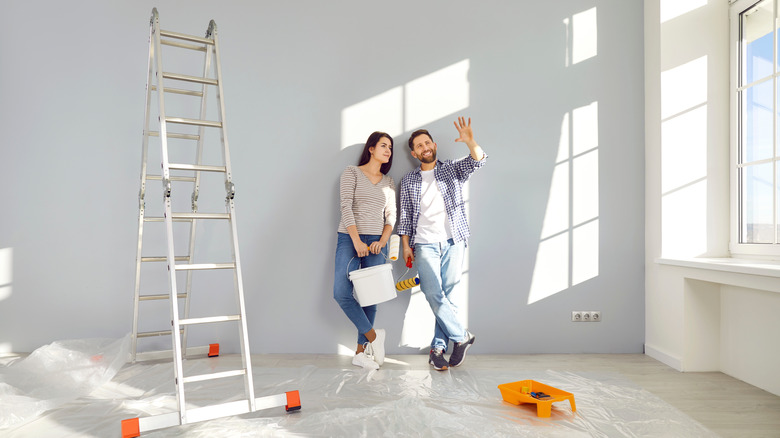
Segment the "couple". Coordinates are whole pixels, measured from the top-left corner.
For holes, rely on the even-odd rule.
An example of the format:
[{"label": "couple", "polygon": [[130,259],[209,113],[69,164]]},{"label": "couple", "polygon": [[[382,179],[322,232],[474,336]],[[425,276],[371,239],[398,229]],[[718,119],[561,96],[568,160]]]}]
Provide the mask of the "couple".
[{"label": "couple", "polygon": [[[469,156],[456,160],[438,161],[436,144],[427,130],[421,129],[412,133],[408,141],[412,157],[420,161],[420,166],[407,174],[401,181],[400,218],[397,232],[401,237],[404,260],[416,261],[422,290],[436,318],[435,331],[428,362],[438,371],[461,365],[469,348],[474,342],[475,336],[467,331],[458,318],[455,307],[448,297],[460,280],[463,256],[469,231],[461,188],[474,171],[485,164],[487,156],[474,139],[470,119],[459,118],[455,125],[460,136],[454,141],[466,143],[470,152]],[[373,328],[377,305],[362,307],[353,296],[353,286],[346,272],[385,263],[386,249],[396,218],[395,183],[387,174],[392,165],[393,139],[385,132],[374,132],[368,138],[357,166],[348,166],[342,174],[340,182],[341,215],[335,260],[334,298],[358,330],[358,345],[352,364],[377,370],[385,358],[385,330]],[[451,339],[454,344],[449,360],[443,358]]]}]

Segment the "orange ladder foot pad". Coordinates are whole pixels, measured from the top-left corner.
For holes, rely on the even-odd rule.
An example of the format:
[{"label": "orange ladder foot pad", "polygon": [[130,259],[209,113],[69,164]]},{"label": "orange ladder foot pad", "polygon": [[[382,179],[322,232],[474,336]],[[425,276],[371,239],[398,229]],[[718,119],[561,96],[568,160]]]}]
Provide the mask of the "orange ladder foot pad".
[{"label": "orange ladder foot pad", "polygon": [[286,393],[287,399],[287,404],[285,408],[288,412],[297,410],[301,409],[300,398],[299,393],[296,389],[295,391],[291,391]]},{"label": "orange ladder foot pad", "polygon": [[122,438],[132,438],[140,436],[140,432],[139,419],[134,417],[133,419],[122,420],[121,424],[122,430]]},{"label": "orange ladder foot pad", "polygon": [[219,356],[219,344],[209,344],[209,348],[208,357],[214,357]]}]

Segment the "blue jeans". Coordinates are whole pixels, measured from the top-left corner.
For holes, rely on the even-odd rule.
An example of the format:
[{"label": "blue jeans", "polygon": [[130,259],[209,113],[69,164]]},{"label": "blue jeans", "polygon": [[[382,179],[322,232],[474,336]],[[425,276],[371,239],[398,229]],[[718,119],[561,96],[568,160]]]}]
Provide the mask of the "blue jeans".
[{"label": "blue jeans", "polygon": [[[373,305],[362,308],[353,294],[353,285],[348,276],[348,272],[363,268],[380,265],[386,262],[386,247],[378,254],[370,254],[364,257],[357,257],[351,237],[344,233],[338,233],[337,246],[335,256],[335,267],[333,297],[358,330],[358,346],[370,341],[365,336],[373,327],[377,306]],[[368,245],[381,239],[381,235],[365,235],[361,234],[359,239]]]},{"label": "blue jeans", "polygon": [[435,316],[436,321],[434,335],[431,345],[432,348],[440,348],[446,351],[449,341],[462,342],[466,340],[466,330],[457,315],[457,307],[450,301],[449,296],[460,281],[462,270],[462,265],[465,248],[465,242],[454,243],[452,238],[447,241],[432,244],[424,243],[415,243],[415,259],[420,280],[420,286]]}]

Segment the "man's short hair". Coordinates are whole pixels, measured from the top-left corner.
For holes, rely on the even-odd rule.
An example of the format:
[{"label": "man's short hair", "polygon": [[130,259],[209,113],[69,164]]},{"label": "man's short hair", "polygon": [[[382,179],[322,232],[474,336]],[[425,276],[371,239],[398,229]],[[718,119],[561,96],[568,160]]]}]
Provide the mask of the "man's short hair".
[{"label": "man's short hair", "polygon": [[408,141],[408,146],[412,151],[414,150],[413,143],[414,139],[418,136],[424,134],[428,136],[431,140],[433,142],[432,136],[430,134],[426,129],[418,129],[412,133]]}]

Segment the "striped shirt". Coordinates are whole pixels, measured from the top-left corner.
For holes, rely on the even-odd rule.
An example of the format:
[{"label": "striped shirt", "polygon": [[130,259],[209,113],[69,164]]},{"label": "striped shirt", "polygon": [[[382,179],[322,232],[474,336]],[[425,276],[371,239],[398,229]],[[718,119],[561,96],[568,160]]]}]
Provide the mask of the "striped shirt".
[{"label": "striped shirt", "polygon": [[[437,161],[434,171],[435,180],[443,198],[451,235],[455,242],[466,242],[470,234],[462,191],[462,187],[474,172],[486,163],[487,154],[484,154],[482,159],[478,161],[473,159],[470,155],[458,160]],[[410,236],[410,247],[414,247],[417,227],[420,214],[422,177],[421,168],[417,167],[402,178],[400,190],[400,217],[397,234]]]},{"label": "striped shirt", "polygon": [[363,172],[356,166],[348,166],[341,175],[340,184],[340,198],[341,220],[337,231],[343,233],[348,233],[347,227],[355,225],[359,234],[376,235],[381,235],[385,225],[395,226],[396,217],[396,197],[394,180],[389,175],[384,175],[378,183],[373,184]]}]

